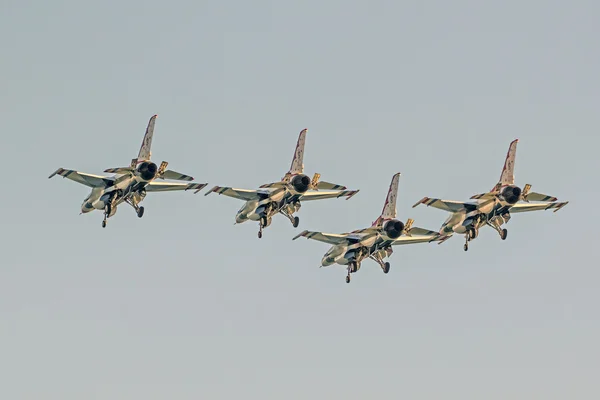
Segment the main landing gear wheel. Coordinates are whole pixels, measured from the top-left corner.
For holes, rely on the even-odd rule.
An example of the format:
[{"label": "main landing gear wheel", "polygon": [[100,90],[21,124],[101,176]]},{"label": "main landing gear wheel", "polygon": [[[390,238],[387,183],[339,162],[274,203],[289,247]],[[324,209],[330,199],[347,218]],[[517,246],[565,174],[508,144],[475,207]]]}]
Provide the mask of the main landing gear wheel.
[{"label": "main landing gear wheel", "polygon": [[350,283],[350,275],[347,275],[346,278],[346,283]]},{"label": "main landing gear wheel", "polygon": [[106,226],[106,220],[103,220],[102,223],[102,227],[105,228]]},{"label": "main landing gear wheel", "polygon": [[138,218],[142,218],[142,217],[144,214],[144,207],[142,206],[141,208],[140,206],[137,212],[137,214]]},{"label": "main landing gear wheel", "polygon": [[502,240],[506,240],[507,234],[507,229],[503,229],[500,235]]},{"label": "main landing gear wheel", "polygon": [[390,264],[391,263],[387,262],[384,264],[383,271],[386,275],[389,272],[390,268]]},{"label": "main landing gear wheel", "polygon": [[468,251],[469,247],[467,243],[465,243],[464,246],[464,251]]},{"label": "main landing gear wheel", "polygon": [[259,239],[262,238],[262,231],[259,231],[258,233],[258,237]]},{"label": "main landing gear wheel", "polygon": [[294,228],[297,228],[299,224],[299,217],[295,216],[297,217],[294,217],[292,224]]}]

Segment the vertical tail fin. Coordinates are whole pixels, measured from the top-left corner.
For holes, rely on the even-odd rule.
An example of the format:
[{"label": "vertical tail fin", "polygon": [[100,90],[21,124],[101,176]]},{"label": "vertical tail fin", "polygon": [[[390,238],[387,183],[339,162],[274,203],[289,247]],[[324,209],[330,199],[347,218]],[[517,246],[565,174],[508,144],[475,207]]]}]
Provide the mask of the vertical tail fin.
[{"label": "vertical tail fin", "polygon": [[140,150],[138,156],[138,162],[142,161],[146,161],[151,159],[151,148],[155,122],[157,115],[153,115],[150,119],[148,124]]},{"label": "vertical tail fin", "polygon": [[398,188],[400,173],[397,173],[393,175],[392,179],[384,205],[381,214],[380,219],[391,219],[396,218],[396,207]]},{"label": "vertical tail fin", "polygon": [[307,129],[303,129],[300,133],[298,139],[290,169],[288,173],[293,175],[294,174],[298,174],[303,173],[304,168],[303,161],[304,150],[306,133],[307,133]]},{"label": "vertical tail fin", "polygon": [[510,143],[510,144],[500,178],[499,182],[499,186],[512,185],[514,184],[514,166],[518,141],[518,139],[516,139]]}]

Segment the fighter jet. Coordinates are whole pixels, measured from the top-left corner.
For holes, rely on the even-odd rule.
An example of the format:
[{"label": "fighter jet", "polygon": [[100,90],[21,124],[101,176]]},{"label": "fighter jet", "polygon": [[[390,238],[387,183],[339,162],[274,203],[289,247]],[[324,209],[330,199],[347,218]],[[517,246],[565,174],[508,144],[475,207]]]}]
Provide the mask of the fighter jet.
[{"label": "fighter jet", "polygon": [[207,192],[205,196],[213,192],[246,201],[235,217],[236,225],[250,220],[259,222],[258,238],[262,238],[263,230],[271,224],[273,215],[281,214],[288,218],[294,227],[298,226],[299,218],[293,215],[301,209],[301,202],[331,198],[345,197],[349,199],[356,194],[359,190],[346,190],[345,186],[319,181],[321,174],[315,173],[312,179],[304,173],[303,157],[307,128],[300,132],[290,169],[280,181],[262,185],[258,190],[238,189],[230,187],[215,186]]},{"label": "fighter jet", "polygon": [[104,172],[117,174],[113,176],[95,175],[61,168],[57,169],[49,178],[59,175],[91,188],[91,192],[85,199],[81,207],[81,213],[88,213],[94,210],[101,210],[105,213],[102,223],[102,228],[106,227],[107,219],[116,213],[118,205],[124,202],[132,206],[140,219],[144,213],[144,207],[139,205],[145,197],[147,192],[156,192],[182,190],[195,190],[194,194],[206,186],[206,183],[185,183],[156,181],[166,179],[186,181],[192,181],[193,177],[166,169],[168,164],[165,160],[158,166],[151,161],[151,148],[156,116],[150,118],[138,156],[132,160],[128,167],[106,169]]},{"label": "fighter jet", "polygon": [[478,237],[479,229],[486,225],[491,227],[498,232],[503,241],[507,236],[507,229],[500,228],[511,219],[511,214],[532,211],[554,209],[555,213],[569,202],[557,202],[557,197],[531,192],[531,184],[526,184],[522,189],[514,184],[514,167],[518,138],[510,144],[499,181],[490,192],[475,195],[470,198],[475,201],[466,202],[443,200],[425,197],[416,203],[413,207],[423,204],[452,213],[450,217],[444,222],[440,230],[441,238],[440,243],[448,239],[453,233],[464,234],[466,239],[463,250],[468,251],[470,241]]},{"label": "fighter jet", "polygon": [[362,261],[368,258],[378,263],[385,274],[389,273],[391,263],[383,261],[393,253],[392,246],[419,243],[433,242],[441,236],[436,232],[413,226],[414,220],[409,218],[405,224],[396,218],[396,208],[398,184],[400,173],[396,173],[392,179],[381,215],[373,222],[371,227],[354,231],[349,233],[337,234],[314,232],[306,230],[293,238],[295,240],[300,237],[317,240],[333,245],[321,260],[321,267],[336,264],[345,265],[347,269],[346,283],[350,282],[350,274],[356,272],[360,269]]}]

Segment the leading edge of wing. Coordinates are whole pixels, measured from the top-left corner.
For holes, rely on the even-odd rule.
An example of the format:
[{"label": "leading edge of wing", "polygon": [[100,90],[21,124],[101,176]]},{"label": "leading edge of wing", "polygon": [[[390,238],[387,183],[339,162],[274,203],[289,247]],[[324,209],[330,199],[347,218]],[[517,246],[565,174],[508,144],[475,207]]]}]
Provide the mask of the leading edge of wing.
[{"label": "leading edge of wing", "polygon": [[421,204],[423,204],[446,211],[451,212],[456,212],[474,205],[474,204],[457,201],[443,200],[434,198],[424,197],[419,201],[412,206],[414,208]]},{"label": "leading edge of wing", "polygon": [[190,183],[168,182],[163,182],[151,181],[146,187],[146,191],[149,192],[174,191],[181,190],[185,191],[190,190],[194,190],[194,194],[196,194],[205,187],[207,186],[207,183]]},{"label": "leading edge of wing", "polygon": [[518,203],[510,207],[509,210],[510,213],[514,213],[534,211],[554,209],[554,212],[557,212],[569,203],[568,201],[564,202],[555,202],[533,203]]},{"label": "leading edge of wing", "polygon": [[246,201],[257,200],[264,196],[268,196],[270,192],[265,190],[264,191],[258,190],[239,189],[228,187],[215,186],[204,194],[206,196],[214,192],[220,195],[226,195],[226,196]]},{"label": "leading edge of wing", "polygon": [[349,236],[348,234],[333,234],[306,230],[292,238],[293,241],[301,237],[306,237],[307,239],[311,239],[319,241],[333,245],[336,245],[344,242],[348,240]]},{"label": "leading edge of wing", "polygon": [[57,175],[67,178],[81,184],[85,185],[89,187],[104,187],[110,184],[114,181],[113,177],[90,174],[72,170],[62,168],[58,168],[57,170],[48,177],[49,179]]},{"label": "leading edge of wing", "polygon": [[358,193],[360,190],[351,190],[329,191],[320,190],[318,191],[310,191],[303,193],[300,197],[300,201],[306,201],[323,199],[334,198],[346,197],[346,200],[348,200]]}]

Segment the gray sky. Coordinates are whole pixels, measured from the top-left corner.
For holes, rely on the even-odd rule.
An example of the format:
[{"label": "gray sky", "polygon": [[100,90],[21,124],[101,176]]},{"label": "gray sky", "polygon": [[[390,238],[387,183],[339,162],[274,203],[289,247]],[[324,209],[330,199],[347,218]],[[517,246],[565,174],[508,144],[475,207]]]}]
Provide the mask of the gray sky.
[{"label": "gray sky", "polygon": [[[313,1],[293,2],[155,1],[2,1],[0,16],[0,108],[0,151],[6,171],[2,193],[2,267],[0,271],[0,398],[7,399],[322,399],[331,398],[492,399],[598,398],[600,274],[597,261],[598,134],[600,93],[598,35],[600,8],[597,1],[471,1],[381,2]],[[299,130],[309,128],[304,162],[307,172],[362,191],[350,201],[328,200],[303,205],[299,229],[277,217],[261,241],[256,238],[257,224],[232,225],[240,203],[232,198],[175,193],[148,195],[143,219],[124,206],[103,230],[101,213],[78,215],[88,189],[71,181],[46,177],[60,166],[93,173],[127,164],[136,156],[149,116],[158,113],[152,157],[205,183],[250,188],[279,179],[288,169]],[[439,245],[402,246],[395,251],[388,276],[368,261],[347,286],[343,267],[317,268],[327,244],[290,238],[303,229],[343,232],[367,226],[379,215],[392,174],[401,171],[398,211],[400,219],[414,218],[418,226],[437,230],[447,215],[441,210],[409,207],[425,195],[461,201],[496,184],[509,141],[520,138],[516,164],[517,183],[571,202],[564,210],[514,216],[505,242],[487,228],[465,254],[460,237]]]}]

